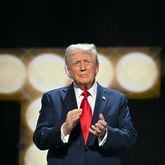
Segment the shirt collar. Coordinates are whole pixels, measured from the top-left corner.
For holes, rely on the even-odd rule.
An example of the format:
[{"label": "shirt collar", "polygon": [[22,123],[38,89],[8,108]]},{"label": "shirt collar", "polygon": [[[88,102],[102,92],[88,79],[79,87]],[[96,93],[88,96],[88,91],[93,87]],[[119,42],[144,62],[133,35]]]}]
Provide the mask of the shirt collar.
[{"label": "shirt collar", "polygon": [[[90,93],[90,97],[91,95],[92,97],[96,95],[97,87],[97,82],[95,81],[90,89],[88,89],[88,92]],[[77,96],[80,97],[83,91],[82,89],[78,88],[76,84],[74,82],[74,89]]]}]

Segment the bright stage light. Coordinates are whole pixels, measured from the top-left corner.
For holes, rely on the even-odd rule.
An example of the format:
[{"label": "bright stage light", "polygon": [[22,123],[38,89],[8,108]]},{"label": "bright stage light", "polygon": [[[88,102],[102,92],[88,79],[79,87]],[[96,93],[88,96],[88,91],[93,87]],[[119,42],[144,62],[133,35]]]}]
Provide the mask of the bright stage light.
[{"label": "bright stage light", "polygon": [[23,63],[20,59],[13,55],[7,54],[1,54],[0,57],[0,93],[5,94],[10,94],[15,92],[19,90],[20,90],[24,83],[26,78],[26,74],[25,67]]},{"label": "bright stage light", "polygon": [[45,53],[40,55],[39,55],[32,60],[28,68],[28,78],[31,85],[36,89],[41,92],[44,92],[54,88],[60,87],[66,85],[66,84],[68,80],[64,70],[64,59],[61,57],[55,54],[51,53]]},{"label": "bright stage light", "polygon": [[36,147],[33,143],[32,145],[28,147],[25,153],[24,160],[24,164],[27,165],[46,165],[47,163],[46,159],[47,151],[41,151],[38,149]]},{"label": "bright stage light", "polygon": [[36,99],[32,102],[31,102],[27,108],[25,116],[26,120],[27,123],[29,128],[33,131],[34,131],[37,121],[39,115],[39,111],[41,108],[41,98],[38,98]]},{"label": "bright stage light", "polygon": [[111,59],[109,59],[105,56],[103,54],[99,54],[99,72],[97,76],[97,80],[103,85],[107,87],[109,87],[113,80],[114,76],[114,69],[112,64],[110,60]]},{"label": "bright stage light", "polygon": [[157,79],[158,75],[158,69],[156,64],[152,58],[146,54],[138,52],[133,52],[135,53],[130,53],[122,57],[118,62],[116,68],[116,73],[117,79],[120,85],[127,90],[133,92],[143,92],[151,88],[155,83]]}]

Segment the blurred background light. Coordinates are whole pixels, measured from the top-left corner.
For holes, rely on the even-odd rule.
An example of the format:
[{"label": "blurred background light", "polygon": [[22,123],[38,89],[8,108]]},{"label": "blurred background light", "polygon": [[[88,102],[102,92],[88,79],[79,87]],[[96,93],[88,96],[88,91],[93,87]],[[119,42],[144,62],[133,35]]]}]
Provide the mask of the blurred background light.
[{"label": "blurred background light", "polygon": [[28,78],[31,85],[37,90],[41,92],[43,92],[56,88],[64,86],[66,84],[68,80],[64,70],[64,59],[61,57],[55,54],[48,53],[44,53],[39,55],[33,59],[32,60],[29,65],[28,68]]},{"label": "blurred background light", "polygon": [[129,53],[124,56],[117,62],[116,71],[116,76],[119,83],[122,87],[129,91],[134,92],[143,92],[150,89],[154,84],[156,82],[158,75],[158,71],[159,73],[157,66],[155,62],[151,57],[144,53],[138,52],[132,52],[134,53]]},{"label": "blurred background light", "polygon": [[31,130],[31,131],[35,131],[34,130],[36,126],[37,120],[39,115],[39,111],[41,107],[41,98],[38,98],[34,100],[35,101],[30,102],[26,110],[25,118],[28,125]]},{"label": "blurred background light", "polygon": [[99,83],[100,83],[104,86],[107,87],[111,86],[112,81],[113,83],[114,75],[114,70],[111,60],[106,57],[106,55],[100,54],[99,55],[99,71],[97,75],[97,79]]},{"label": "blurred background light", "polygon": [[0,57],[0,93],[5,94],[9,94],[15,92],[16,92],[21,89],[21,88],[24,84],[26,77],[26,72],[24,64],[19,58],[13,55],[7,54],[1,54]]},{"label": "blurred background light", "polygon": [[33,143],[32,145],[30,145],[27,149],[25,153],[24,160],[24,164],[27,165],[46,165],[47,163],[46,159],[47,151],[42,151],[37,148]]}]

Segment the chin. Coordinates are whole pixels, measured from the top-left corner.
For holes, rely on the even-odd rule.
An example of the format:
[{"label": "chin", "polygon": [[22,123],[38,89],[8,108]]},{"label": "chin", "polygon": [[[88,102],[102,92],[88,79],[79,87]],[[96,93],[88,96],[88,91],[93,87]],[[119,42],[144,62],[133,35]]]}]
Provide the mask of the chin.
[{"label": "chin", "polygon": [[86,89],[90,88],[91,84],[91,82],[82,82],[78,84],[80,84],[80,86],[81,86],[85,89]]}]

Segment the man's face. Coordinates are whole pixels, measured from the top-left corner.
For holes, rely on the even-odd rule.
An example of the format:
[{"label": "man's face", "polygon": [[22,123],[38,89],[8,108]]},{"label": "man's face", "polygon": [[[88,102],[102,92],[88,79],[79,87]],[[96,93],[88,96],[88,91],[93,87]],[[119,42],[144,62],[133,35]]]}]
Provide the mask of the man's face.
[{"label": "man's face", "polygon": [[99,69],[99,65],[96,62],[96,60],[94,56],[88,53],[84,53],[81,52],[77,53],[70,55],[68,62],[68,74],[81,89],[89,89],[94,81],[95,79],[96,74],[97,74]]}]

